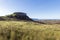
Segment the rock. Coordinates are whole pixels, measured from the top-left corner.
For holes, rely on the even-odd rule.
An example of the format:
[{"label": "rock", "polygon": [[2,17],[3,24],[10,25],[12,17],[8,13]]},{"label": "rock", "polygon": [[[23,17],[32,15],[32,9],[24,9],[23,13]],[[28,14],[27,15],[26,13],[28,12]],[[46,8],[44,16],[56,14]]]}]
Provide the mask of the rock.
[{"label": "rock", "polygon": [[0,16],[0,21],[5,19],[1,17]]},{"label": "rock", "polygon": [[15,14],[15,18],[22,20],[32,20],[32,19],[28,17],[26,13],[20,12],[15,12],[12,14]]},{"label": "rock", "polygon": [[34,21],[32,19],[28,17],[26,13],[20,12],[15,12],[12,14],[7,16],[7,17],[12,18],[14,18],[18,20],[25,20]]}]

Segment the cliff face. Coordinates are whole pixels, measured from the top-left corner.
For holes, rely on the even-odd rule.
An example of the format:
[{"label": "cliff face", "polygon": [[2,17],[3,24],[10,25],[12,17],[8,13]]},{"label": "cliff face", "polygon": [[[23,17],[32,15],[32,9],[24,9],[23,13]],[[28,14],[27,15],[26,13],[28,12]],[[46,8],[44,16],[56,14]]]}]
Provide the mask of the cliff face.
[{"label": "cliff face", "polygon": [[5,20],[23,20],[34,21],[32,19],[28,17],[26,13],[20,12],[14,12],[13,14],[9,15],[8,15],[5,17],[0,17],[1,21],[2,19]]},{"label": "cliff face", "polygon": [[29,18],[26,13],[20,12],[15,12],[14,15],[15,13],[15,18],[22,20],[33,20]]}]

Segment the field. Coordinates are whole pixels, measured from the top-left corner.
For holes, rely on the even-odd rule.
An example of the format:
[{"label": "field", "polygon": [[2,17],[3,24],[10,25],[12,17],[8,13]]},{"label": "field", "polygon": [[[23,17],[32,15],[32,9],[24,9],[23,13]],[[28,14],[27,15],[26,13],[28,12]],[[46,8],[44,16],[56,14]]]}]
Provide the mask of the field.
[{"label": "field", "polygon": [[33,22],[19,21],[0,21],[0,40],[60,40],[60,24],[41,24]]}]

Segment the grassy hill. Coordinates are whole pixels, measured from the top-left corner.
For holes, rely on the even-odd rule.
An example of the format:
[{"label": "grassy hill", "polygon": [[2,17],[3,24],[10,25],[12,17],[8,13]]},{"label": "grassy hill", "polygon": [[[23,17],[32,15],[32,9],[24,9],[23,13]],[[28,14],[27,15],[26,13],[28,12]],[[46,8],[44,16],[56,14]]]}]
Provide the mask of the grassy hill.
[{"label": "grassy hill", "polygon": [[2,16],[0,16],[0,40],[60,40],[60,20],[52,20],[54,21],[50,20],[47,20],[35,21],[28,17],[25,13],[20,12],[16,12],[10,15]]},{"label": "grassy hill", "polygon": [[60,19],[38,19],[30,18],[29,15],[28,17],[26,13],[20,12],[15,12],[9,15],[4,16],[0,16],[0,21],[20,21],[22,20],[26,21],[30,21],[42,24],[60,24]]},{"label": "grassy hill", "polygon": [[60,40],[60,24],[55,24],[51,25],[45,24],[40,24],[32,22],[22,21],[0,21],[0,40]]}]

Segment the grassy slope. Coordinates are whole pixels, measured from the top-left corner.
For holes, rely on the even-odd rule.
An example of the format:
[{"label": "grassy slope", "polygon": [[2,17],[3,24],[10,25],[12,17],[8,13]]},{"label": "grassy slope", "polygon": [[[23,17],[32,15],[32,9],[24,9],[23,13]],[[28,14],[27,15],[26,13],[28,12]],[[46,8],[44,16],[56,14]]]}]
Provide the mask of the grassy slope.
[{"label": "grassy slope", "polygon": [[17,21],[0,21],[0,40],[60,40],[60,25],[58,24],[49,25],[45,24],[40,24],[31,22]]}]

